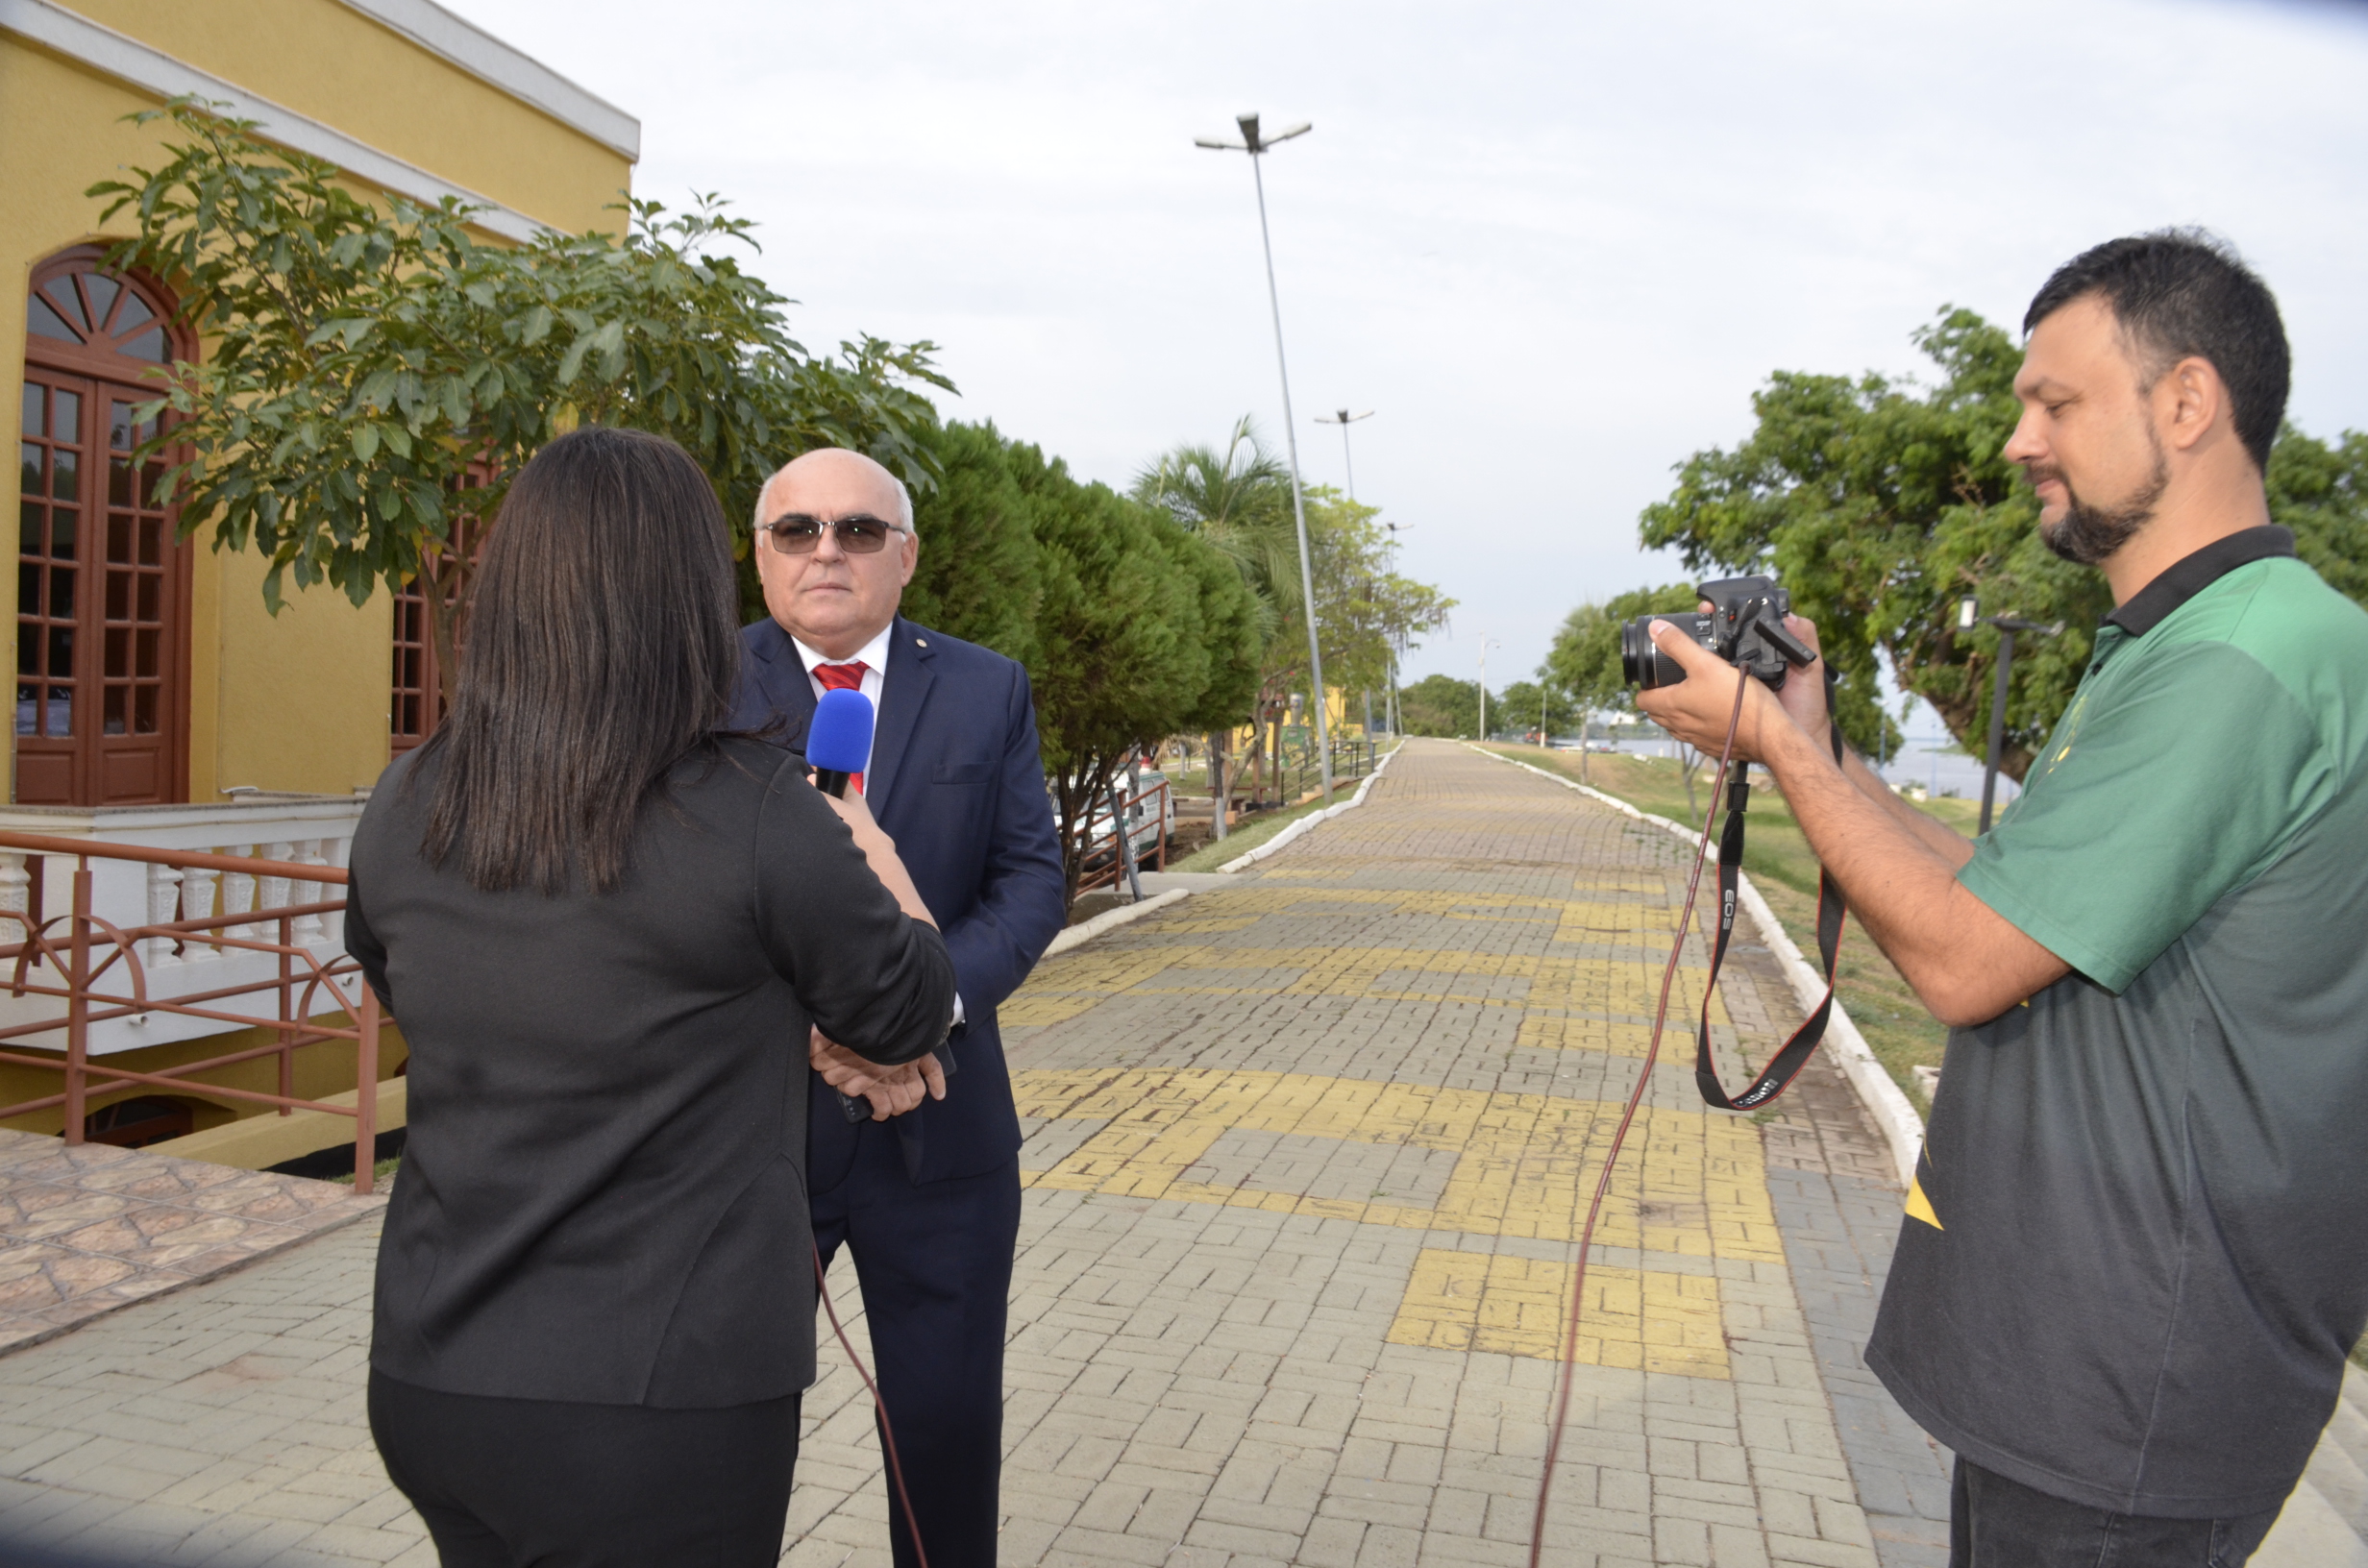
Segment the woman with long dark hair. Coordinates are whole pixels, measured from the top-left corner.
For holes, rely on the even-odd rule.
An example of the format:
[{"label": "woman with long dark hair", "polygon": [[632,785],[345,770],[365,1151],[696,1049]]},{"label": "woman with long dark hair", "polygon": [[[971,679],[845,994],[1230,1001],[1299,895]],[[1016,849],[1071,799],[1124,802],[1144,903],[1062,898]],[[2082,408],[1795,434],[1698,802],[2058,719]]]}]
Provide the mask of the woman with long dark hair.
[{"label": "woman with long dark hair", "polygon": [[953,975],[941,940],[890,845],[862,807],[817,792],[792,753],[723,731],[737,665],[736,594],[726,528],[707,479],[678,447],[643,433],[592,428],[555,440],[517,477],[486,545],[452,714],[434,737],[387,770],[355,838],[345,939],[409,1043],[407,1143],[380,1246],[369,1393],[371,1427],[391,1477],[424,1517],[448,1565],[773,1563],[780,1547],[803,1388],[812,1381],[814,1277],[803,1178],[809,1028],[885,1065],[915,1059],[944,1039],[953,1005]]}]

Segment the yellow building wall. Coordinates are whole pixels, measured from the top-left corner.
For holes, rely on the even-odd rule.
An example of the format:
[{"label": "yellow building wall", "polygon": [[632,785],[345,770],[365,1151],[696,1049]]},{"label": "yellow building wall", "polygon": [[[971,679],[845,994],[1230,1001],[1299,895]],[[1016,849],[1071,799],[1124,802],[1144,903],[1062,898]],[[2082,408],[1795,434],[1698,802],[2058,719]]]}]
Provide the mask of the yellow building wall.
[{"label": "yellow building wall", "polygon": [[210,802],[232,787],[337,795],[374,783],[388,762],[393,600],[382,589],[358,610],[340,591],[325,586],[285,594],[280,615],[268,614],[260,591],[268,563],[257,552],[214,553],[200,535],[192,589],[192,695],[189,732],[190,799]]},{"label": "yellow building wall", "polygon": [[630,164],[622,155],[521,102],[334,0],[219,0],[207,4],[171,4],[154,0],[66,0],[66,8],[404,160],[552,226],[573,232],[616,228],[619,215],[604,210],[629,185]]},{"label": "yellow building wall", "polygon": [[[165,5],[150,0],[80,0],[70,9],[431,172],[557,227],[581,230],[614,222],[602,208],[629,184],[631,165],[623,155],[514,99],[333,0],[238,0],[238,4]],[[392,603],[383,591],[359,610],[331,588],[292,594],[280,617],[266,615],[259,592],[265,563],[254,553],[215,553],[203,525],[195,534],[190,626],[189,799],[209,803],[230,786],[338,794],[374,781],[387,761]],[[121,123],[156,100],[79,63],[0,33],[0,364],[22,365],[30,271],[39,261],[74,244],[124,237],[97,227],[103,205],[83,194],[92,184],[160,158],[160,130]],[[0,379],[0,426],[19,429],[23,383],[14,374]],[[0,617],[14,668],[16,574],[0,574]],[[18,464],[0,469],[0,517],[16,515]]]}]

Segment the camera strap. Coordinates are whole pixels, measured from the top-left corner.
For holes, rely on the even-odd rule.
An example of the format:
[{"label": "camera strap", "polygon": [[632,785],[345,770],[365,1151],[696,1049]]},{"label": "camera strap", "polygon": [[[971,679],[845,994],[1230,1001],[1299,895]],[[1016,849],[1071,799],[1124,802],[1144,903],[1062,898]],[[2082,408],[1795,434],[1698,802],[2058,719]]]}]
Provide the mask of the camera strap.
[{"label": "camera strap", "polygon": [[[1705,1103],[1720,1110],[1752,1110],[1779,1097],[1809,1060],[1826,1032],[1834,1005],[1834,982],[1846,906],[1842,891],[1820,867],[1816,936],[1826,991],[1822,1000],[1744,1090],[1731,1097],[1724,1091],[1712,1056],[1709,1011],[1736,920],[1749,790],[1748,766],[1737,766],[1728,787],[1728,812],[1718,845],[1719,910],[1697,1034],[1696,1080]],[[1843,762],[1843,740],[1838,724],[1828,726],[1837,765]],[[1826,666],[1825,696],[1830,720],[1834,709],[1835,675]]]}]

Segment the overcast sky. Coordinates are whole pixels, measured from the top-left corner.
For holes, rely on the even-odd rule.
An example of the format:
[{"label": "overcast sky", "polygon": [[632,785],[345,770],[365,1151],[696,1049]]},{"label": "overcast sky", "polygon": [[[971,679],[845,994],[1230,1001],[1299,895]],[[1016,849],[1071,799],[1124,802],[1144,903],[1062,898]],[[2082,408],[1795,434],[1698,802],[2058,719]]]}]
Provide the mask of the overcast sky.
[{"label": "overcast sky", "polygon": [[1220,440],[1243,412],[1284,434],[1247,159],[1195,149],[1246,110],[1316,129],[1265,159],[1302,465],[1309,483],[1343,481],[1340,432],[1311,420],[1341,405],[1376,414],[1354,428],[1357,493],[1409,527],[1401,568],[1459,600],[1450,633],[1428,637],[1407,669],[1471,676],[1487,637],[1491,686],[1530,674],[1573,604],[1682,574],[1636,547],[1636,519],[1688,453],[1747,433],[1751,394],[1773,369],[1913,372],[1911,331],[1951,303],[2012,323],[2050,268],[2099,238],[2171,223],[2204,223],[2233,238],[2279,293],[2297,352],[2292,419],[2317,435],[2368,427],[2368,321],[2361,188],[2368,151],[2368,7],[2286,0],[1841,0],[1632,5],[1068,3],[789,5],[741,0],[451,0],[465,15],[642,119],[638,193],[673,203],[694,188],[723,191],[762,227],[761,275],[795,299],[798,335],[819,350],[859,331],[937,341],[963,396],[941,403],[950,418],[987,419],[1115,486],[1173,443]]}]

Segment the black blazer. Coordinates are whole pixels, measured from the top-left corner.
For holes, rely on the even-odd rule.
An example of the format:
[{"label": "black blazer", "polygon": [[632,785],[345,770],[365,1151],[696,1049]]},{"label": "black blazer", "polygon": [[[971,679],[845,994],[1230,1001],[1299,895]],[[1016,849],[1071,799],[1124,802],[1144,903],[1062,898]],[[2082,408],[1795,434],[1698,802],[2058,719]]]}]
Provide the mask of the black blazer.
[{"label": "black blazer", "polygon": [[672,771],[668,797],[645,810],[624,883],[611,894],[478,892],[454,866],[432,868],[419,853],[436,765],[407,756],[385,771],[354,838],[345,939],[409,1046],[407,1143],[380,1246],[371,1363],[388,1378],[443,1392],[700,1409],[784,1396],[812,1382],[814,1289],[804,1171],[809,1023],[878,1062],[912,1060],[941,1041],[952,1005],[953,971],[938,934],[902,914],[793,757],[739,738]]},{"label": "black blazer", "polygon": [[[1065,923],[1067,904],[1059,844],[1043,772],[1028,680],[1024,668],[1003,655],[898,617],[893,625],[866,796],[873,814],[887,832],[941,930],[953,963],[967,1021],[950,1043],[957,1066],[943,1102],[928,1100],[892,1121],[909,1177],[917,1183],[982,1174],[1012,1162],[1022,1140],[996,1016]],[[801,751],[815,705],[810,680],[786,631],[769,618],[744,628],[742,667],[732,723],[752,731],[779,722],[771,738]],[[841,1171],[853,1155],[852,1133],[817,1079],[809,1133],[813,1170]]]}]

